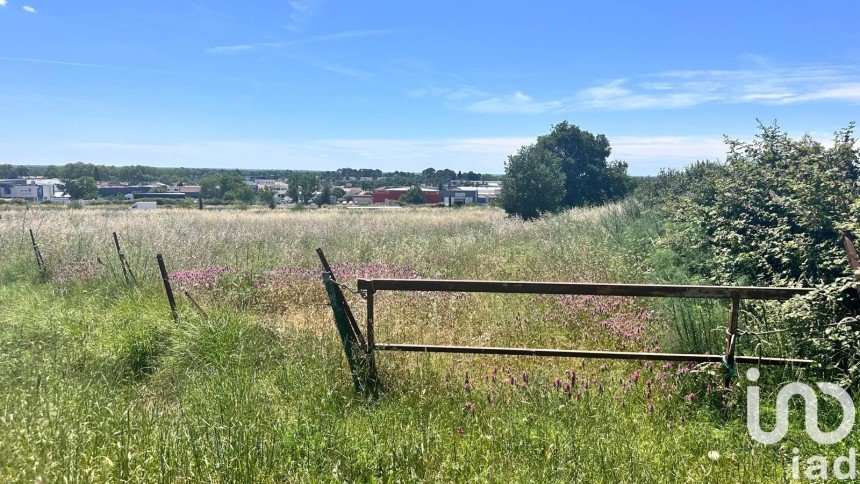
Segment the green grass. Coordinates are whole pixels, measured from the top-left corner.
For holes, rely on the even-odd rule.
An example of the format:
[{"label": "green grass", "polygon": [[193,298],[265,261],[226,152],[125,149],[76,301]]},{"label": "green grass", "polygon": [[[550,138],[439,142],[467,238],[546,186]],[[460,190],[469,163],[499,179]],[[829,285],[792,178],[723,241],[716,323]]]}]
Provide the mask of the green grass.
[{"label": "green grass", "polygon": [[[780,446],[760,446],[746,436],[740,387],[727,397],[705,388],[722,380],[721,370],[708,367],[687,375],[639,363],[547,358],[379,354],[383,390],[377,400],[366,400],[353,390],[321,282],[314,279],[283,281],[274,291],[255,288],[253,276],[231,277],[228,288],[192,289],[211,317],[205,319],[180,299],[180,324],[173,323],[149,256],[164,250],[172,269],[224,264],[253,275],[277,267],[315,267],[313,248],[321,244],[333,262],[393,263],[429,277],[451,277],[649,282],[648,275],[631,270],[628,238],[643,214],[611,208],[575,211],[528,224],[503,218],[497,211],[408,210],[373,214],[332,211],[225,212],[216,217],[191,211],[148,215],[137,221],[102,210],[76,210],[67,221],[52,213],[3,211],[0,229],[21,230],[23,216],[43,227],[45,249],[55,270],[64,254],[108,259],[110,246],[100,235],[112,225],[121,227],[142,284],[127,288],[114,268],[105,267],[93,278],[60,285],[33,281],[27,245],[7,244],[0,276],[0,481],[218,481],[237,482],[332,481],[775,482],[784,481],[794,445],[810,453],[843,454],[856,437],[838,448],[818,449],[803,433],[801,420],[795,417],[790,435]],[[673,324],[658,304],[635,300],[562,303],[557,297],[423,294],[417,297],[381,293],[377,301],[378,340],[390,341],[646,350],[672,341]],[[654,311],[642,339],[624,340],[609,325],[629,320],[641,311]],[[578,374],[569,396],[554,380],[568,381],[568,370]],[[352,297],[353,308],[361,319],[361,301]],[[721,454],[717,461],[707,458],[713,449]],[[773,384],[762,392],[772,401]]]}]

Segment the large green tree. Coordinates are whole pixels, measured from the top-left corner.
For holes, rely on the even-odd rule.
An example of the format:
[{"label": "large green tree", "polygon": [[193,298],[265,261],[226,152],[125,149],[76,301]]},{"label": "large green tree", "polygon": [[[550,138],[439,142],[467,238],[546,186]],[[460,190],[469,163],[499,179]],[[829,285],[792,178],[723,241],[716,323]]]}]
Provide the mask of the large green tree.
[{"label": "large green tree", "polygon": [[98,184],[96,180],[89,176],[85,176],[75,179],[65,180],[62,187],[65,194],[69,195],[73,200],[90,199],[98,198]]},{"label": "large green tree", "polygon": [[501,205],[507,213],[520,216],[526,220],[538,217],[543,213],[556,211],[561,205],[565,192],[565,174],[562,170],[560,157],[551,151],[535,145],[529,145],[521,148],[517,154],[510,156],[505,165],[506,174],[502,181],[501,191],[499,196]]},{"label": "large green tree", "polygon": [[398,201],[405,204],[424,204],[426,200],[423,192],[419,186],[415,185],[407,191],[400,197],[399,197]]},{"label": "large green tree", "polygon": [[319,180],[317,176],[309,173],[294,173],[290,176],[289,181],[288,195],[295,203],[307,203],[313,198],[313,194],[319,185]]},{"label": "large green tree", "polygon": [[205,198],[209,198],[228,201],[234,201],[253,202],[255,195],[254,190],[246,184],[243,176],[237,172],[224,172],[204,177],[201,181],[201,195]]},{"label": "large green tree", "polygon": [[572,206],[595,205],[622,198],[629,190],[631,185],[627,172],[627,164],[619,161],[607,162],[611,150],[609,140],[602,134],[595,135],[565,121],[554,125],[550,134],[540,136],[537,141],[537,147],[554,153],[559,158],[561,169],[566,176],[565,191],[563,205]]}]

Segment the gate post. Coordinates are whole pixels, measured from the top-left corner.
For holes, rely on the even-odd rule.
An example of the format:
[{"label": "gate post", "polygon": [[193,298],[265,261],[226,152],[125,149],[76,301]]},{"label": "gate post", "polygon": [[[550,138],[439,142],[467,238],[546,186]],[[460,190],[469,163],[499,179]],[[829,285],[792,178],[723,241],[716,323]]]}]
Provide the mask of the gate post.
[{"label": "gate post", "polygon": [[736,372],[737,367],[735,359],[735,352],[738,336],[738,317],[740,301],[740,297],[733,297],[732,299],[728,330],[727,331],[727,338],[726,353],[723,361],[726,371],[724,383],[726,389],[730,387],[732,378]]},{"label": "gate post", "polygon": [[368,294],[368,329],[370,344],[364,340],[350,308],[328,262],[321,249],[317,248],[317,252],[324,270],[322,275],[333,313],[336,327],[342,342],[350,371],[356,390],[371,396],[377,396],[378,384],[372,346],[373,336],[373,323],[372,319],[373,303],[373,297],[371,293]]}]

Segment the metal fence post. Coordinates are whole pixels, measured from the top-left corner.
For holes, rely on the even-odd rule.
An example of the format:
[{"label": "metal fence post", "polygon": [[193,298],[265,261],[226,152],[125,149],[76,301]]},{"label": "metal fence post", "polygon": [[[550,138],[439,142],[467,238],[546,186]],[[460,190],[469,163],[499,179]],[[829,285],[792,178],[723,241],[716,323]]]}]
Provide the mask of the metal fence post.
[{"label": "metal fence post", "polygon": [[45,270],[44,261],[41,253],[40,248],[36,241],[32,228],[30,228],[29,232],[31,239],[32,247],[34,252],[37,268],[41,276],[45,276]]},{"label": "metal fence post", "polygon": [[177,310],[174,296],[169,279],[169,277],[162,254],[158,253],[156,256],[162,280],[171,311],[174,322],[179,323],[179,316]]},{"label": "metal fence post", "polygon": [[729,323],[727,333],[727,341],[725,358],[724,364],[726,371],[724,384],[727,389],[730,385],[736,371],[735,353],[738,337],[738,318],[739,314],[740,298],[734,297],[731,301],[731,311],[729,319]]}]

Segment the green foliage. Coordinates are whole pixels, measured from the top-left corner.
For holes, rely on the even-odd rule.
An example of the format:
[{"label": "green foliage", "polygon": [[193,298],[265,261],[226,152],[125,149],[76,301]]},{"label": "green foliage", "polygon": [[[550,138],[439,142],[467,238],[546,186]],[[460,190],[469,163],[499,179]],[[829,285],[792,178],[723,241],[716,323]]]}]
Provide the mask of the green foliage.
[{"label": "green foliage", "polygon": [[331,189],[331,196],[335,198],[336,199],[343,199],[346,193],[344,189],[340,187],[335,187]]},{"label": "green foliage", "polygon": [[564,197],[565,191],[565,175],[561,167],[561,159],[553,153],[536,145],[522,147],[517,154],[509,157],[505,168],[506,174],[503,179],[499,199],[500,204],[508,214],[519,216],[527,220],[539,217],[542,213],[558,211]]},{"label": "green foliage", "polygon": [[413,186],[399,198],[398,201],[405,204],[424,204],[426,200],[423,192],[419,186]]},{"label": "green foliage", "polygon": [[632,186],[627,171],[627,163],[619,161],[607,162],[611,150],[609,141],[604,134],[595,135],[565,121],[554,126],[549,134],[538,137],[537,146],[558,156],[561,162],[561,168],[565,175],[565,193],[562,205],[570,207],[601,204],[606,202],[620,199],[626,195]]},{"label": "green foliage", "polygon": [[277,207],[276,192],[270,187],[265,187],[259,191],[258,196],[260,202],[267,206],[271,209],[275,209]]},{"label": "green foliage", "polygon": [[319,185],[319,180],[315,175],[308,173],[295,173],[289,178],[288,195],[295,203],[308,203],[312,198],[314,193]]},{"label": "green foliage", "polygon": [[98,198],[98,184],[96,180],[89,176],[82,176],[84,177],[73,179],[68,179],[64,181],[63,188],[64,193],[68,195],[74,200],[93,199]]},{"label": "green foliage", "polygon": [[204,198],[227,201],[240,201],[248,203],[253,202],[255,195],[254,190],[246,184],[243,176],[237,172],[225,172],[220,174],[210,175],[201,180],[201,196]]},{"label": "green foliage", "polygon": [[858,196],[858,151],[854,148],[853,125],[837,133],[834,148],[826,148],[809,137],[793,140],[776,126],[764,127],[753,142],[729,141],[730,151],[726,164],[696,164],[682,175],[668,176],[664,180],[671,188],[666,191],[676,226],[671,242],[672,247],[690,261],[695,272],[705,274],[715,282],[772,285],[829,283],[846,272],[846,257],[839,243],[842,231],[860,228],[858,212],[851,207]]},{"label": "green foliage", "polygon": [[315,202],[318,206],[327,205],[332,203],[332,188],[328,183],[324,183],[321,188],[319,193],[316,198]]}]

